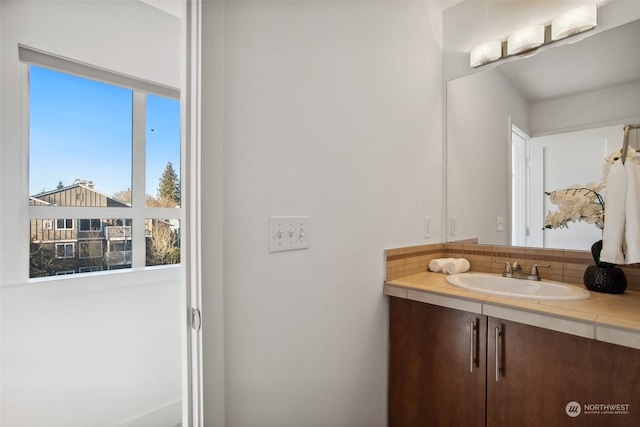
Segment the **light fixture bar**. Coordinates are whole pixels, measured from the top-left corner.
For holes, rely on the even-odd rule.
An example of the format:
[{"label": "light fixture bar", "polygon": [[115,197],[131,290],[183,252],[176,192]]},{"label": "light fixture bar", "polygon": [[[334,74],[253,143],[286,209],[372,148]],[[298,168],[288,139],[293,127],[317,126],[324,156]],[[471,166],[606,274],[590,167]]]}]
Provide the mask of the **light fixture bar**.
[{"label": "light fixture bar", "polygon": [[470,53],[470,67],[475,68],[513,55],[517,55],[533,51],[539,47],[583,32],[594,28],[597,24],[597,5],[593,4],[579,7],[557,17],[549,25],[534,25],[517,31],[509,36],[506,41],[497,40],[483,43],[473,48]]},{"label": "light fixture bar", "polygon": [[507,38],[507,55],[514,55],[534,49],[545,43],[545,25],[535,25],[519,30]]},{"label": "light fixture bar", "polygon": [[470,53],[470,66],[474,68],[497,60],[502,57],[502,42],[499,40],[484,43],[475,47]]},{"label": "light fixture bar", "polygon": [[580,7],[572,10],[554,19],[551,24],[551,40],[554,41],[562,39],[588,30],[594,28],[597,24],[597,7],[595,4]]}]

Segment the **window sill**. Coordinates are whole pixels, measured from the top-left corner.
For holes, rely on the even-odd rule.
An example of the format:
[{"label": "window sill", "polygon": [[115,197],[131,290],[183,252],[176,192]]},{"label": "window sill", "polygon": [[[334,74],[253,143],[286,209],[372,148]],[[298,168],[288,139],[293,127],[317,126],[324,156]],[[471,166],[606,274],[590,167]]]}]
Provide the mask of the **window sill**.
[{"label": "window sill", "polygon": [[135,269],[127,269],[106,271],[29,279],[25,282],[3,283],[0,287],[1,292],[5,294],[17,289],[24,290],[28,295],[32,292],[38,292],[41,297],[45,297],[49,294],[57,296],[61,294],[78,294],[103,291],[120,288],[149,285],[170,282],[181,282],[184,278],[184,268],[179,264],[174,265],[147,267]]}]

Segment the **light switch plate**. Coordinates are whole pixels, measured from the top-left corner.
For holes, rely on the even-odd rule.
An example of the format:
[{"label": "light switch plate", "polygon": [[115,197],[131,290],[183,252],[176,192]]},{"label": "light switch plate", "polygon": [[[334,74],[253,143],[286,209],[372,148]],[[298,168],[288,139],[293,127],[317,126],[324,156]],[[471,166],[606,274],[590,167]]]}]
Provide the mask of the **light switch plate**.
[{"label": "light switch plate", "polygon": [[309,248],[309,241],[308,216],[272,216],[270,219],[270,252],[274,252],[303,249]]},{"label": "light switch plate", "polygon": [[431,217],[429,216],[425,216],[424,219],[424,238],[431,238]]}]

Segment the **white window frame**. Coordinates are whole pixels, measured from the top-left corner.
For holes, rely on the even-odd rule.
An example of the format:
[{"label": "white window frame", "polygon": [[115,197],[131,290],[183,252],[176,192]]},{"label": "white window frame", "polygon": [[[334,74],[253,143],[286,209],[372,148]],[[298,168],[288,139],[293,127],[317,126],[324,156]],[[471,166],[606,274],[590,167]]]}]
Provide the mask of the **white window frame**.
[{"label": "white window frame", "polygon": [[[132,248],[128,249],[127,248],[127,242],[131,242],[131,247],[133,247],[133,244],[132,239],[119,239],[121,240],[116,240],[108,241],[108,245],[107,246],[108,252],[127,252],[132,251]],[[119,250],[114,250],[114,245],[120,245],[118,244],[123,244],[123,249]]]},{"label": "white window frame", "polygon": [[[183,208],[146,208],[146,131],[147,95],[156,95],[180,101],[180,93],[178,89],[142,80],[126,75],[90,66],[25,46],[19,45],[19,54],[23,76],[25,106],[29,104],[29,66],[33,65],[130,89],[133,93],[132,108],[132,198],[130,207],[80,207],[58,206],[29,206],[29,221],[35,219],[84,218],[116,218],[125,217],[132,220],[132,258],[131,269],[138,270],[161,267],[168,268],[180,266],[176,265],[146,267],[146,249],[145,220],[150,219],[160,219],[175,218],[184,223],[185,217]],[[25,281],[36,281],[42,279],[25,277]],[[25,142],[27,157],[29,144],[28,137]],[[181,143],[181,159],[185,153]],[[28,123],[29,109],[25,111]],[[181,166],[181,175],[185,169]],[[27,193],[23,199],[28,200]],[[185,165],[182,158],[181,165]]]},{"label": "white window frame", "polygon": [[[58,242],[56,243],[55,244],[55,259],[71,259],[75,258],[76,247],[74,242]],[[59,250],[58,248],[62,246],[64,246],[64,254],[65,256],[59,256]],[[67,251],[67,249],[66,251],[67,246],[71,246],[72,250],[72,254],[70,256],[66,256]]]},{"label": "white window frame", "polygon": [[529,184],[530,180],[529,169],[529,157],[530,137],[524,132],[516,126],[512,124],[512,128],[510,137],[511,143],[511,198],[511,244],[517,246],[529,246],[529,231],[530,227],[529,214],[529,208],[528,204],[530,191]]},{"label": "white window frame", "polygon": [[[82,233],[87,233],[95,231],[100,231],[100,233],[103,229],[103,223],[102,219],[98,218],[82,218],[78,220],[78,231]],[[82,229],[82,222],[85,221],[89,221],[89,226],[91,227],[91,221],[93,221],[95,220],[99,221],[99,228],[96,230],[91,229],[86,230]]]},{"label": "white window frame", "polygon": [[[64,231],[73,230],[74,228],[75,223],[74,219],[70,218],[62,218],[58,217],[54,219],[55,225],[55,230],[59,230]],[[64,221],[64,227],[59,227],[58,225],[58,221]],[[67,221],[71,221],[71,226],[67,228]]]}]

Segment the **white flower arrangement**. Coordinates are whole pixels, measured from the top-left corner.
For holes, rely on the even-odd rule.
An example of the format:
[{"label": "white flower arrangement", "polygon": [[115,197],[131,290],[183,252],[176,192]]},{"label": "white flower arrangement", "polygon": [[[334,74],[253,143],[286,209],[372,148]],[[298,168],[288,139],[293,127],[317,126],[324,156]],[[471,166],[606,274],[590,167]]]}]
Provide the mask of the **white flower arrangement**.
[{"label": "white flower arrangement", "polygon": [[[559,207],[554,211],[548,211],[543,227],[549,229],[568,228],[568,223],[582,221],[595,225],[600,229],[604,229],[604,212],[605,202],[602,192],[605,188],[607,179],[611,165],[621,158],[622,154],[620,150],[611,153],[604,158],[604,163],[602,167],[603,179],[601,183],[591,182],[585,185],[575,185],[545,193],[553,204]],[[629,146],[626,161],[630,161],[640,166],[640,153]]]},{"label": "white flower arrangement", "polygon": [[553,229],[558,228],[568,228],[568,223],[573,222],[584,221],[590,224],[594,224],[601,230],[604,226],[604,199],[600,193],[604,188],[604,184],[599,184],[591,182],[583,186],[577,185],[544,193],[550,197],[550,202],[559,207],[554,211],[549,211],[545,219],[544,227]]}]

